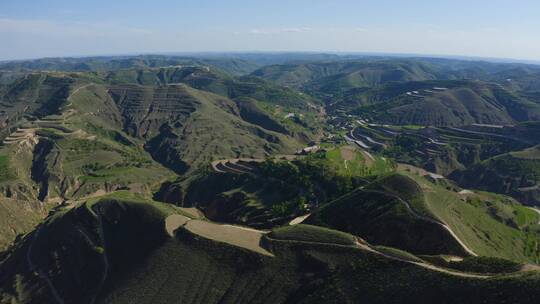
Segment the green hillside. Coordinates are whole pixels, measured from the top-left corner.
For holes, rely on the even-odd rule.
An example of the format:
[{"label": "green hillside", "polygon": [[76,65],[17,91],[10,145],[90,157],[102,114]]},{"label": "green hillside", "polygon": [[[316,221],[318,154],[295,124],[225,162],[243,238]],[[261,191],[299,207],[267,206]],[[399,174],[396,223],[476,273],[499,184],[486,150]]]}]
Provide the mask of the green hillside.
[{"label": "green hillside", "polygon": [[[51,72],[35,72],[6,85],[0,104],[3,143],[0,147],[0,194],[12,204],[19,200],[31,202],[43,201],[43,208],[6,206],[14,214],[29,213],[28,217],[4,222],[1,227],[7,237],[0,246],[5,246],[15,239],[16,233],[26,232],[56,204],[122,189],[126,189],[149,196],[165,181],[175,178],[176,173],[191,174],[215,159],[230,157],[266,157],[274,153],[292,153],[312,137],[316,136],[320,117],[316,110],[302,104],[306,99],[291,93],[281,94],[281,89],[268,85],[266,93],[258,87],[245,89],[237,94],[237,100],[210,91],[200,90],[183,83],[146,85],[134,84],[111,84],[106,73],[80,72],[75,73]],[[303,115],[304,119],[296,122],[283,118],[291,110]],[[216,76],[222,81],[236,83],[233,77],[220,72]],[[171,69],[176,72],[195,71],[193,67]],[[263,100],[249,99],[250,94]],[[283,105],[272,105],[277,100]]]},{"label": "green hillside", "polygon": [[[23,239],[0,264],[2,282],[0,289],[3,299],[25,303],[58,301],[84,303],[88,302],[143,303],[166,302],[180,298],[189,303],[250,303],[254,301],[269,303],[283,303],[289,301],[302,301],[308,303],[318,303],[330,298],[340,301],[361,299],[375,303],[396,302],[405,295],[416,302],[428,302],[436,297],[445,297],[445,303],[475,303],[480,299],[499,304],[509,300],[518,303],[524,303],[538,296],[538,275],[530,272],[495,275],[489,278],[457,270],[446,270],[424,262],[416,264],[370,248],[352,241],[352,236],[335,231],[307,226],[275,230],[267,237],[258,232],[234,228],[237,236],[257,235],[263,239],[262,246],[271,252],[271,257],[234,244],[223,243],[212,238],[219,233],[210,222],[204,225],[205,230],[196,230],[194,223],[204,223],[199,220],[187,217],[182,209],[120,195],[78,205],[70,210],[61,210],[52,216],[33,233]],[[173,238],[166,233],[164,224],[170,217],[183,215],[188,222],[176,229]],[[333,286],[341,286],[339,292]],[[75,250],[79,254],[69,254]]]},{"label": "green hillside", "polygon": [[340,60],[332,60],[304,61],[270,65],[265,66],[253,72],[252,75],[274,81],[279,84],[293,87],[310,89],[323,94],[330,94],[334,97],[345,96],[349,89],[378,86],[394,82],[437,80],[450,80],[473,79],[498,82],[514,89],[526,91],[538,91],[538,78],[539,68],[534,65],[529,65],[505,63],[493,63],[482,61],[476,61],[456,60],[440,58],[390,58],[383,56],[379,57],[347,58]]},{"label": "green hillside", "polygon": [[539,72],[536,66],[522,66],[446,60],[413,58],[407,59],[374,59],[303,63],[266,66],[251,74],[275,82],[282,85],[299,89],[326,102],[331,112],[345,111],[383,123],[407,125],[466,125],[474,123],[493,124],[512,124],[516,122],[539,119],[540,109],[536,95],[538,83],[530,83]]},{"label": "green hillside", "polygon": [[470,249],[478,255],[485,256],[499,257],[517,261],[528,261],[537,263],[540,256],[538,249],[539,216],[536,212],[524,206],[518,202],[508,197],[487,192],[464,190],[445,180],[434,180],[429,176],[423,176],[419,171],[408,168],[398,169],[417,182],[423,190],[426,205],[432,214],[437,218],[448,225]]}]

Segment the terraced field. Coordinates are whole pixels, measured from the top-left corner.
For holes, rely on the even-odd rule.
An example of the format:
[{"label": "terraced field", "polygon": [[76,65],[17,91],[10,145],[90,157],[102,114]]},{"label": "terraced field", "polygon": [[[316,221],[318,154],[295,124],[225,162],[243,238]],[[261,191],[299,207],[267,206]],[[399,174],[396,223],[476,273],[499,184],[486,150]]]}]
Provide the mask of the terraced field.
[{"label": "terraced field", "polygon": [[243,158],[241,159],[234,159],[218,160],[211,163],[212,170],[217,173],[247,174],[255,174],[257,171],[257,164],[263,163],[264,159],[253,159]]}]

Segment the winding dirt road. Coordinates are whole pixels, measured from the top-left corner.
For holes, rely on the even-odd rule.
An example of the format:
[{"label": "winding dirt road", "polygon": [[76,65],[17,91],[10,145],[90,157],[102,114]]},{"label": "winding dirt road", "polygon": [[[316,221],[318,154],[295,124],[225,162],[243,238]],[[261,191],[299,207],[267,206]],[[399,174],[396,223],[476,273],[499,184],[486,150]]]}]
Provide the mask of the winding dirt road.
[{"label": "winding dirt road", "polygon": [[426,269],[460,277],[470,278],[485,279],[497,276],[497,274],[484,275],[461,272],[448,269],[424,262],[415,261],[402,258],[396,256],[381,252],[373,248],[366,243],[360,241],[356,238],[354,245],[345,245],[332,243],[316,242],[296,240],[281,240],[272,238],[268,236],[266,237],[274,242],[300,243],[314,245],[326,245],[345,248],[353,248],[358,249],[372,253],[393,260],[415,265]]},{"label": "winding dirt road", "polygon": [[[377,255],[393,260],[411,264],[427,269],[461,277],[487,279],[496,275],[484,275],[461,272],[448,269],[424,262],[409,260],[379,251],[373,248],[366,242],[356,237],[354,245],[346,245],[331,243],[303,241],[297,240],[280,240],[269,237],[267,232],[256,229],[226,224],[222,225],[214,223],[204,222],[197,220],[193,220],[181,215],[175,214],[167,217],[165,221],[166,230],[170,237],[174,236],[174,231],[181,227],[185,227],[192,232],[207,238],[252,250],[273,257],[274,255],[262,248],[255,250],[252,245],[259,242],[259,238],[263,235],[270,240],[278,242],[290,242],[321,245],[326,245],[350,248],[354,248],[370,252]],[[228,234],[227,229],[242,230],[246,232],[257,234],[256,240],[243,240],[240,242],[236,239],[230,239],[229,236],[237,237],[236,233]],[[198,224],[204,224],[203,227],[188,227],[189,223]],[[211,225],[219,229],[219,234],[216,229],[207,230],[205,225]],[[297,219],[306,219],[310,214],[295,218]],[[227,239],[220,239],[223,235]]]}]

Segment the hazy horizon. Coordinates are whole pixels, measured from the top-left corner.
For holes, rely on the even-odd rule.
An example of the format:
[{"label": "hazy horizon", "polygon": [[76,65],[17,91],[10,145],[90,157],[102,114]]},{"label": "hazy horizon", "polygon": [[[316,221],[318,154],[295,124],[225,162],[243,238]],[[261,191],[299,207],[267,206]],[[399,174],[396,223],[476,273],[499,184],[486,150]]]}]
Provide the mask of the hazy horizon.
[{"label": "hazy horizon", "polygon": [[8,62],[27,61],[68,58],[73,59],[98,58],[131,57],[158,56],[164,56],[194,58],[215,58],[240,57],[248,55],[266,55],[270,56],[277,55],[331,55],[340,56],[346,59],[350,59],[354,60],[356,55],[359,58],[363,57],[400,58],[405,59],[409,58],[442,59],[470,61],[501,63],[508,63],[525,64],[540,65],[540,60],[533,60],[514,58],[490,57],[486,57],[459,55],[429,54],[401,53],[387,53],[365,52],[328,52],[306,51],[275,51],[254,50],[250,51],[211,51],[189,52],[162,52],[140,53],[134,52],[130,53],[92,54],[77,54],[61,56],[51,56],[27,58],[3,59],[0,58],[0,62]]},{"label": "hazy horizon", "polygon": [[245,0],[232,0],[225,3],[207,0],[191,1],[124,1],[107,2],[102,0],[80,3],[65,0],[25,1],[4,0],[0,5],[0,61],[20,60],[50,57],[74,57],[186,53],[232,53],[271,52],[358,53],[413,56],[460,57],[540,62],[540,42],[537,38],[540,21],[536,14],[540,11],[540,1],[522,0],[519,5],[503,0],[470,2],[462,0],[431,2],[416,0],[407,2],[387,0],[370,3],[363,1],[339,0],[334,1],[316,0],[277,1],[258,3]]}]

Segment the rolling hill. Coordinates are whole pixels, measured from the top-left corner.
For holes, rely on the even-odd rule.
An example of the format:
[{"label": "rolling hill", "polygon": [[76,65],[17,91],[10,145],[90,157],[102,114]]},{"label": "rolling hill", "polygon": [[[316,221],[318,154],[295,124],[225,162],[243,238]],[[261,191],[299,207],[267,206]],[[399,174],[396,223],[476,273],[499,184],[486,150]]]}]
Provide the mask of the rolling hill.
[{"label": "rolling hill", "polygon": [[365,93],[364,104],[352,111],[353,113],[379,122],[399,125],[460,126],[475,124],[510,125],[525,121],[532,121],[540,119],[540,105],[516,95],[496,84],[490,84],[481,82],[461,81],[429,81],[431,82],[407,83],[396,85],[391,85],[378,89],[375,93],[369,92]]},{"label": "rolling hill", "polygon": [[0,70],[24,72],[25,71],[51,71],[74,72],[101,72],[118,70],[136,68],[140,69],[157,67],[180,66],[203,66],[210,65],[228,72],[235,75],[241,75],[249,73],[260,66],[255,62],[236,58],[227,58],[221,57],[205,58],[184,56],[146,55],[138,56],[109,56],[74,58],[48,58],[24,61],[5,62],[0,64]]},{"label": "rolling hill", "polygon": [[374,87],[393,82],[422,81],[431,80],[469,80],[474,79],[482,81],[495,82],[524,91],[535,91],[539,82],[536,77],[540,71],[539,67],[535,65],[504,63],[497,63],[438,58],[405,58],[366,57],[362,58],[345,58],[341,60],[325,60],[269,65],[254,71],[252,75],[274,81],[282,85],[294,87],[312,91],[317,94],[330,94],[337,99],[350,89],[366,87]]},{"label": "rolling hill", "polygon": [[531,205],[539,205],[540,109],[538,66],[427,58],[370,57],[361,55],[279,54],[229,54],[63,58],[0,63],[0,303],[378,303],[535,303],[540,301],[540,212]]},{"label": "rolling hill", "polygon": [[281,85],[299,88],[304,88],[305,90],[329,94],[337,93],[335,91],[345,91],[352,88],[377,86],[389,82],[407,81],[436,79],[436,75],[433,74],[427,65],[420,63],[403,62],[388,60],[369,60],[357,61],[322,62],[279,65],[267,66],[253,72],[251,75],[271,80]]},{"label": "rolling hill", "polygon": [[[300,225],[276,229],[269,233],[232,226],[225,226],[202,220],[189,214],[183,209],[140,199],[126,194],[118,193],[106,198],[84,202],[70,209],[59,210],[9,252],[0,264],[0,289],[3,299],[26,303],[44,302],[88,303],[166,303],[180,298],[187,303],[282,303],[289,302],[318,303],[329,300],[344,302],[360,299],[372,303],[398,302],[405,297],[416,303],[427,303],[437,299],[445,299],[443,303],[475,303],[483,299],[495,304],[507,301],[522,303],[538,300],[538,273],[512,270],[511,274],[477,274],[462,270],[446,269],[406,253],[369,245],[343,232],[306,225]],[[223,239],[224,230],[238,238]]]},{"label": "rolling hill", "polygon": [[537,95],[538,87],[534,80],[540,71],[537,66],[529,65],[506,64],[423,58],[391,59],[376,58],[360,60],[302,63],[268,66],[255,71],[252,75],[273,81],[281,85],[299,89],[324,101],[327,105],[327,110],[332,113],[344,112],[384,123],[405,125],[409,124],[424,125],[468,125],[473,123],[486,124],[512,124],[520,121],[537,120],[540,114],[540,100]]}]

